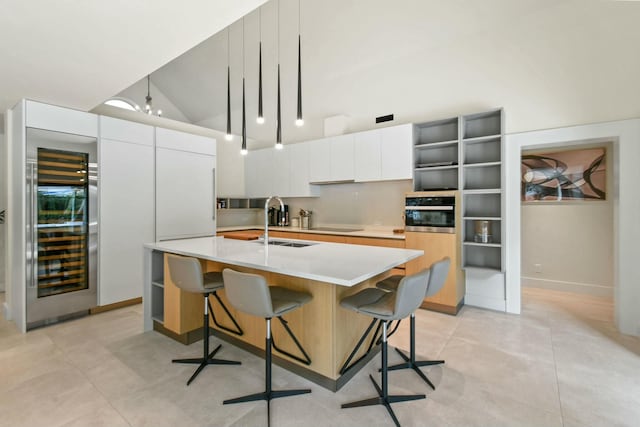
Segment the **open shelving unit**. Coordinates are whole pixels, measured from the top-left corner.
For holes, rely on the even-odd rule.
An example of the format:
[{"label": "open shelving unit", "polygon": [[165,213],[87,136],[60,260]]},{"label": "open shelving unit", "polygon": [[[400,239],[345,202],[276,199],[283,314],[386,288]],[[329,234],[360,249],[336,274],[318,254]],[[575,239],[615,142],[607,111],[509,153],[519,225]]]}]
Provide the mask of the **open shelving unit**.
[{"label": "open shelving unit", "polygon": [[151,316],[153,320],[163,324],[164,322],[164,256],[163,252],[157,251],[152,251],[151,276]]},{"label": "open shelving unit", "polygon": [[[414,191],[451,190],[460,190],[460,200],[462,216],[461,223],[457,225],[460,235],[461,267],[465,272],[465,303],[500,310],[506,310],[504,286],[505,247],[503,142],[504,128],[503,109],[496,109],[440,120],[414,124]],[[487,242],[475,241],[475,226],[477,221],[487,221],[491,240]]]},{"label": "open shelving unit", "polygon": [[233,209],[263,209],[266,198],[242,198],[220,197],[216,198],[217,204],[217,209],[222,209],[226,210]]}]

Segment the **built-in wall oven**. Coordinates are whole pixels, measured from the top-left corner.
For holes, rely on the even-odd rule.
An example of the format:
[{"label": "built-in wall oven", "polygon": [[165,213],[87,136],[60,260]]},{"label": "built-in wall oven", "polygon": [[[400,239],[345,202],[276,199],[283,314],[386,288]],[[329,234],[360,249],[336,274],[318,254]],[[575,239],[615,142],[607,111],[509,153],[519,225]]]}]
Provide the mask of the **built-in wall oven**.
[{"label": "built-in wall oven", "polygon": [[413,193],[408,193],[405,198],[405,231],[440,233],[455,233],[455,222],[456,211],[455,207],[456,201],[455,194],[450,192],[441,194],[430,192],[417,192]]}]

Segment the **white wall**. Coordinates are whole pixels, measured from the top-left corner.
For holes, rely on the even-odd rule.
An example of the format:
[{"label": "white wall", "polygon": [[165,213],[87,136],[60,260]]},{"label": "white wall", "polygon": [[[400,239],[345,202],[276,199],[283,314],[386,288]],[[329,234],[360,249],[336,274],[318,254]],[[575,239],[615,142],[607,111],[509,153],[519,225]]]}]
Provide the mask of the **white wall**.
[{"label": "white wall", "polygon": [[[613,264],[613,243],[614,239],[613,218],[613,151],[611,143],[604,144],[607,150],[606,157],[606,200],[549,202],[523,202],[521,210],[522,286],[527,286],[590,294],[598,296],[613,297],[614,286]],[[521,154],[538,154],[538,150],[527,150]],[[571,149],[586,148],[591,146],[572,146]],[[544,152],[553,151],[548,147]]]},{"label": "white wall", "polygon": [[[609,201],[569,202],[549,204],[541,203],[533,203],[523,204],[521,212],[522,236],[522,265],[522,286],[527,286],[590,294],[600,296],[613,297],[613,202]],[[536,263],[540,266],[537,270]]]},{"label": "white wall", "polygon": [[640,180],[640,169],[637,163],[640,158],[640,119],[620,121],[507,135],[505,160],[506,178],[506,224],[509,250],[506,255],[506,275],[507,311],[515,313],[520,313],[521,242],[520,169],[521,149],[540,148],[562,144],[567,146],[595,142],[613,141],[613,191],[611,192],[613,204],[613,235],[615,319],[620,332],[640,336],[640,311],[637,306],[640,299],[640,270],[637,266],[638,262],[637,249],[640,238],[640,222],[637,217],[640,210],[640,194],[637,189],[637,184]]}]

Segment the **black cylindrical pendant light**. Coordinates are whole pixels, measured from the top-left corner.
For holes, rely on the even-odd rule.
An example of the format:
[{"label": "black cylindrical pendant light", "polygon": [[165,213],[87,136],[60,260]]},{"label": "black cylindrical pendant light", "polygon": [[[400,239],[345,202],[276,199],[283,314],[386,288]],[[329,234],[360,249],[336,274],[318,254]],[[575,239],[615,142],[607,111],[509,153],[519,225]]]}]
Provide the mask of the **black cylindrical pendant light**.
[{"label": "black cylindrical pendant light", "polygon": [[261,7],[259,10],[259,33],[260,37],[259,48],[259,72],[258,81],[259,85],[258,92],[258,116],[256,120],[258,124],[262,124],[265,122],[263,114],[263,108],[262,85],[262,58],[261,49],[262,45],[261,40]]},{"label": "black cylindrical pendant light", "polygon": [[246,123],[246,116],[245,93],[245,79],[243,76],[242,87],[242,141],[241,154],[244,155],[248,154],[247,147]]},{"label": "black cylindrical pendant light", "polygon": [[281,124],[281,101],[280,78],[280,62],[279,58],[280,36],[279,23],[280,7],[280,1],[278,0],[277,7],[277,56],[278,60],[277,71],[277,94],[276,129],[276,142],[275,149],[282,149],[283,147],[282,141]]},{"label": "black cylindrical pendant light", "polygon": [[297,92],[297,117],[295,122],[297,126],[303,126],[304,122],[302,114],[302,100],[301,77],[301,47],[300,24],[300,0],[298,2],[298,9],[299,14],[298,21],[298,69]]},{"label": "black cylindrical pendant light", "polygon": [[241,154],[245,155],[248,153],[247,148],[246,125],[246,114],[245,91],[245,49],[244,20],[243,16],[242,23],[242,56],[243,54],[242,61],[242,137]]},{"label": "black cylindrical pendant light", "polygon": [[227,49],[227,105],[227,128],[225,138],[226,140],[230,141],[234,138],[231,132],[231,112],[230,89],[230,42],[229,27],[227,27],[227,40],[228,44]]},{"label": "black cylindrical pendant light", "polygon": [[281,126],[281,100],[280,77],[280,64],[278,64],[277,71],[277,115],[276,122],[277,120],[276,139],[276,144],[275,149],[282,149],[283,147],[282,143]]}]

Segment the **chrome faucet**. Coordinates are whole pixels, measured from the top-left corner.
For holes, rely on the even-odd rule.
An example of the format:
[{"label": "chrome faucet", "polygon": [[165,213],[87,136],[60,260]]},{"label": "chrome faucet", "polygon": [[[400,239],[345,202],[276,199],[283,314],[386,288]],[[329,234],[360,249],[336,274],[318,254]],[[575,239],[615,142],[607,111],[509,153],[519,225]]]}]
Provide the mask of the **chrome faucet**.
[{"label": "chrome faucet", "polygon": [[265,247],[268,247],[268,212],[269,204],[272,199],[276,199],[279,201],[282,214],[282,218],[284,219],[284,213],[285,211],[283,202],[279,196],[271,196],[266,199],[264,210],[264,217],[265,221],[264,228],[264,241]]}]

